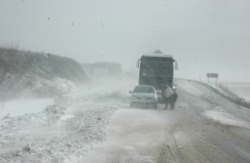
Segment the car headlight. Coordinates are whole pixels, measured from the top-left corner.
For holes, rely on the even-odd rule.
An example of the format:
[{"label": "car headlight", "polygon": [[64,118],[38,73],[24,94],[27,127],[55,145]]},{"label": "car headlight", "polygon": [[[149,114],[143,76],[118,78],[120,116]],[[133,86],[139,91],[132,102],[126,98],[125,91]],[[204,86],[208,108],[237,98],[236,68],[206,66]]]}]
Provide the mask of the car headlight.
[{"label": "car headlight", "polygon": [[152,98],[151,96],[151,100],[157,100],[159,98],[157,96],[153,96]]}]

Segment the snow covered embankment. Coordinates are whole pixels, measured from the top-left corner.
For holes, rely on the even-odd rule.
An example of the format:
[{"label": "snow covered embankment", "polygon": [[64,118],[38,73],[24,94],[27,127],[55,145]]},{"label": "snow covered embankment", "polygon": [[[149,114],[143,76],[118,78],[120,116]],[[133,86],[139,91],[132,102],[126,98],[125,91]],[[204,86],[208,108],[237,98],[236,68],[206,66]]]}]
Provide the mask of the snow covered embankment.
[{"label": "snow covered embankment", "polygon": [[34,52],[5,48],[0,47],[0,101],[4,101],[12,99],[27,98],[41,98],[56,97],[70,93],[71,93],[77,89],[81,86],[89,83],[89,80],[78,62],[70,58],[49,54]]},{"label": "snow covered embankment", "polygon": [[[97,106],[93,105],[93,107],[86,110],[83,108],[82,110],[76,109],[72,116],[67,117],[66,113],[73,109],[75,102],[80,100],[69,96],[63,96],[55,100],[54,104],[46,108],[43,112],[27,114],[22,116],[14,117],[5,116],[1,121],[2,124],[0,130],[0,162],[72,162],[76,162],[74,158],[76,159],[84,156],[88,150],[92,148],[95,143],[102,142],[105,138],[105,134],[104,130],[106,125],[116,109],[118,109],[114,106],[99,105]],[[86,100],[86,97],[81,100]]]}]

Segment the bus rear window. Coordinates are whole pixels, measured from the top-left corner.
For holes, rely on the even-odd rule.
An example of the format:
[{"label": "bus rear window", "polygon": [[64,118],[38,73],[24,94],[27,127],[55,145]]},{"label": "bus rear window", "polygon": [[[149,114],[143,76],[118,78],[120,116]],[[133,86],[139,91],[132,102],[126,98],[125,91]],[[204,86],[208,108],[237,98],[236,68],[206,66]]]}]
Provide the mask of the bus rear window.
[{"label": "bus rear window", "polygon": [[147,60],[143,60],[141,63],[141,68],[140,66],[141,71],[140,71],[142,76],[155,77],[160,77],[169,76],[167,75],[172,74],[173,68],[173,62],[169,60],[159,60],[151,59],[153,60],[148,59]]}]

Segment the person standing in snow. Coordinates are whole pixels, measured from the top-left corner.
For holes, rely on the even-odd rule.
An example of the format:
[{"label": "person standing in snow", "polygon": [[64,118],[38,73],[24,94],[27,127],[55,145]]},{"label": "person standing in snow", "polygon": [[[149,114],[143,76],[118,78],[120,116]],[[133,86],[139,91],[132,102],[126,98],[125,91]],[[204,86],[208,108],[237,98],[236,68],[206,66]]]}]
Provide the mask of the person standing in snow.
[{"label": "person standing in snow", "polygon": [[172,110],[173,110],[175,106],[175,103],[177,99],[177,94],[173,91],[169,85],[166,85],[162,91],[162,96],[165,102],[165,109],[168,109],[168,105],[169,103]]}]

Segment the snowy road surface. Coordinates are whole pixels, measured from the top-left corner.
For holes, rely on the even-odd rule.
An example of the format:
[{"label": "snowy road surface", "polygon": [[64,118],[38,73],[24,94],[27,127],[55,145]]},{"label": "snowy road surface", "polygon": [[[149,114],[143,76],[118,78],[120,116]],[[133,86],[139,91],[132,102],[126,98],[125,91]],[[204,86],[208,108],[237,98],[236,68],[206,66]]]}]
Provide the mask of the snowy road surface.
[{"label": "snowy road surface", "polygon": [[200,85],[186,81],[176,81],[177,85],[177,89],[179,97],[174,110],[164,110],[164,105],[158,105],[158,109],[129,108],[129,96],[128,91],[132,90],[137,81],[121,81],[117,82],[103,81],[102,84],[98,83],[94,88],[88,89],[84,89],[76,93],[58,98],[53,104],[42,111],[37,113],[31,113],[14,117],[8,116],[1,119],[0,138],[0,162],[49,162],[58,163],[62,162],[99,163],[140,163],[191,162],[250,162],[250,110],[235,105],[218,95],[213,93]]},{"label": "snowy road surface", "polygon": [[120,163],[140,163],[195,162],[250,162],[250,124],[249,119],[250,111],[235,105],[222,98],[199,85],[185,81],[177,81],[179,98],[175,110],[163,110],[164,106],[159,105],[157,110],[151,109],[140,109],[124,107],[116,111],[107,128],[107,137],[105,142],[98,145],[84,158],[79,162]]}]

